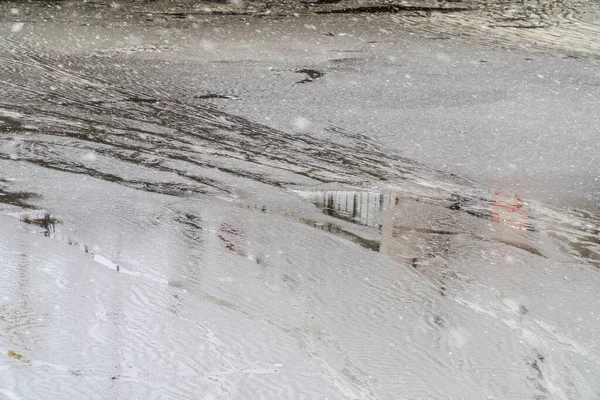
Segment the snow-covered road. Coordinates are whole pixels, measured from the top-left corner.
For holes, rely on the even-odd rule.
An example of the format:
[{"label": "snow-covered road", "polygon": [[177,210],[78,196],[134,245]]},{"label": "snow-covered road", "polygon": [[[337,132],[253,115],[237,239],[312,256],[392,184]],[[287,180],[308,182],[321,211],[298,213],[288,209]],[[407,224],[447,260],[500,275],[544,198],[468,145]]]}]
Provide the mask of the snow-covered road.
[{"label": "snow-covered road", "polygon": [[[286,20],[220,18],[168,26],[41,23],[1,25],[0,50],[0,399],[600,399],[600,244],[597,211],[597,144],[591,140],[598,117],[597,74],[590,63],[424,38],[333,16]],[[562,147],[566,125],[579,131],[568,139],[577,149]],[[571,176],[563,161],[578,156]],[[506,143],[523,132],[520,147]],[[585,205],[584,210],[565,208],[565,204]],[[546,151],[549,162],[534,159]],[[546,127],[527,136],[538,123]]]}]

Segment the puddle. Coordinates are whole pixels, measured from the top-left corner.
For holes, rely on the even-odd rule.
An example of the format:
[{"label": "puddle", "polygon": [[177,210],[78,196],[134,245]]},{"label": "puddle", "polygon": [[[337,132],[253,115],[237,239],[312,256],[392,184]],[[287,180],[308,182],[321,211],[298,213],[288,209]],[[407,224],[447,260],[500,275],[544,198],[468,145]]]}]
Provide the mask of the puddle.
[{"label": "puddle", "polygon": [[380,228],[382,227],[382,217],[384,210],[393,207],[398,204],[398,199],[392,199],[392,197],[386,194],[369,192],[336,191],[332,192],[315,192],[311,202],[323,210],[324,214],[340,219],[366,226]]},{"label": "puddle", "polygon": [[44,229],[44,236],[50,237],[54,235],[56,231],[56,226],[60,221],[53,217],[48,213],[42,211],[41,214],[25,214],[21,215],[20,220],[28,224],[33,225],[40,227]]},{"label": "puddle", "polygon": [[62,222],[49,213],[43,210],[34,211],[21,213],[11,215],[18,218],[21,222],[39,227],[43,229],[42,233],[45,237],[63,242],[78,249],[86,254],[96,263],[119,273],[135,277],[140,276],[140,273],[124,268],[119,264],[112,261],[108,258],[92,250],[93,246],[86,245],[68,237],[57,234],[57,225]]},{"label": "puddle", "polygon": [[464,212],[479,218],[490,219],[494,222],[510,226],[514,228],[525,230],[532,232],[536,230],[533,217],[531,211],[527,202],[517,195],[508,195],[498,194],[492,199],[470,197],[454,194],[450,197],[453,202],[448,208],[452,210]]},{"label": "puddle", "polygon": [[[396,260],[408,263],[416,267],[425,260],[436,258],[446,259],[454,254],[458,254],[464,246],[471,246],[477,241],[513,247],[539,257],[546,258],[541,246],[539,234],[558,240],[568,253],[596,267],[600,266],[600,238],[595,224],[587,224],[585,229],[582,222],[576,222],[576,216],[569,216],[570,226],[547,217],[535,218],[530,205],[518,195],[496,195],[493,199],[455,195],[444,198],[419,198],[399,194],[371,191],[313,191],[315,192],[298,192],[326,215],[342,221],[338,224],[307,221],[303,222],[349,240],[371,250],[384,253]],[[351,226],[363,227],[362,231]]]},{"label": "puddle", "polygon": [[300,222],[321,230],[329,232],[359,245],[370,250],[377,252],[379,252],[381,247],[381,242],[377,240],[372,240],[364,238],[359,235],[344,229],[338,225],[330,223],[326,223],[318,222],[312,220],[306,219],[300,219]]},{"label": "puddle", "polygon": [[409,196],[404,197],[389,193],[362,191],[318,191],[308,195],[310,201],[318,207],[322,209],[325,214],[344,220],[362,225],[381,228],[383,223],[384,211],[398,206],[402,199],[406,200],[411,199],[417,202],[428,202],[450,210],[456,211],[518,229],[535,232],[534,220],[530,212],[528,204],[517,196],[510,196],[498,195],[497,199],[489,200],[490,199],[453,195],[447,199],[421,199]]}]

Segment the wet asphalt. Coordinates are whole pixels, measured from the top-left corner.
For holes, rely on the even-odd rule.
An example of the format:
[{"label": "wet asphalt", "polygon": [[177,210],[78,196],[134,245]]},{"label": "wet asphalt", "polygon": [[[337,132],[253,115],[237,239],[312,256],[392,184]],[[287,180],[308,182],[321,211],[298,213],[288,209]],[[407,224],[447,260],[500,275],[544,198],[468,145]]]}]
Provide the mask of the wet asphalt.
[{"label": "wet asphalt", "polygon": [[63,8],[58,19],[39,13],[28,21],[0,23],[0,237],[0,395],[9,398],[191,398],[233,398],[448,399],[471,398],[590,399],[600,393],[598,345],[599,190],[597,60],[584,45],[576,55],[523,46],[502,35],[485,43],[412,27],[395,13],[272,17],[184,15],[107,18],[103,15]]}]

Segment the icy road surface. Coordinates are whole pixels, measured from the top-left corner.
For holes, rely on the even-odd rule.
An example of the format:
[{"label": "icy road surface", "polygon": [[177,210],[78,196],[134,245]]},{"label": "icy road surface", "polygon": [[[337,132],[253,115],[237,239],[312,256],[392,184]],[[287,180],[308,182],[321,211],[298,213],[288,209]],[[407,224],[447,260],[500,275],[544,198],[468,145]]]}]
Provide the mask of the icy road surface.
[{"label": "icy road surface", "polygon": [[[404,37],[366,58],[352,56],[360,40],[342,34],[334,45],[313,23],[296,22],[302,41],[292,41],[295,57],[286,57],[285,43],[260,39],[266,22],[258,21],[228,42],[222,29],[191,24],[175,28],[44,23],[0,24],[0,191],[0,399],[577,399],[600,399],[600,257],[599,220],[592,206],[585,211],[562,208],[547,182],[530,196],[512,186],[478,183],[438,167],[454,155],[435,161],[436,136],[424,137],[426,152],[418,156],[413,138],[391,116],[403,109],[379,90],[351,89],[375,81],[370,62],[377,62],[390,80],[430,74],[419,90],[413,89],[414,110],[425,107],[436,132],[444,126],[430,109],[450,52],[428,52],[436,41]],[[457,124],[464,118],[474,130],[487,116],[473,111],[488,104],[492,127],[504,111],[517,107],[494,90],[504,79],[479,70],[482,64],[528,58],[527,54],[478,48],[487,59],[459,61],[476,79],[491,82],[477,97],[445,94],[434,108]],[[598,102],[586,80],[594,77],[588,64],[574,64],[583,80],[570,83],[565,104],[591,108],[580,112],[582,129],[589,129]],[[594,204],[597,185],[572,186],[564,199]],[[391,47],[400,46],[419,63],[404,68],[396,56],[383,57]],[[326,84],[341,88],[349,105],[342,113]],[[486,158],[467,151],[464,161],[477,164]],[[515,149],[522,164],[532,165],[524,148]],[[593,149],[582,146],[581,153],[594,167]],[[560,67],[576,61],[541,57]],[[502,168],[511,162],[503,149],[498,155]],[[325,84],[311,99],[302,91]],[[311,43],[312,55],[297,50],[301,43]],[[468,53],[475,48],[453,43],[457,52]],[[520,115],[512,129],[529,129]],[[354,107],[362,97],[366,114]],[[371,117],[379,109],[380,130]],[[447,147],[454,145],[455,138],[444,138]],[[255,88],[267,83],[264,96]],[[577,87],[588,97],[574,96]],[[594,178],[584,167],[581,176]],[[532,110],[545,106],[533,101]]]}]

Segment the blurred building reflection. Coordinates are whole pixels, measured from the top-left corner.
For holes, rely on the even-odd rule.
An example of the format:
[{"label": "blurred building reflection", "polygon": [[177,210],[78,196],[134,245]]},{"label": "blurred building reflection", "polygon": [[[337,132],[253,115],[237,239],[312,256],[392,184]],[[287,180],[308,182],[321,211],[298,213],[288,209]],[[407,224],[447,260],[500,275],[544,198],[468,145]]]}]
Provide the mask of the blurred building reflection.
[{"label": "blurred building reflection", "polygon": [[384,210],[395,207],[398,201],[395,196],[381,193],[371,192],[343,191],[324,191],[314,193],[313,203],[318,207],[323,209],[326,214],[358,224],[377,228],[381,228],[383,224],[382,219]]},{"label": "blurred building reflection", "polygon": [[[528,205],[519,196],[499,196],[495,199],[491,200],[458,196],[452,196],[447,199],[421,201],[417,198],[403,197],[398,194],[366,191],[318,191],[310,194],[309,199],[327,215],[356,224],[377,229],[381,233],[379,247],[368,246],[397,260],[414,264],[422,260],[434,257],[446,260],[466,241],[476,239],[503,243],[530,251],[532,248],[525,231],[534,231]],[[340,228],[327,230],[347,232]],[[358,243],[362,245],[361,240],[352,240]],[[496,224],[490,227],[490,221]]]}]

